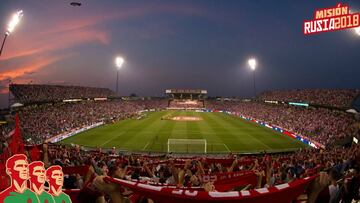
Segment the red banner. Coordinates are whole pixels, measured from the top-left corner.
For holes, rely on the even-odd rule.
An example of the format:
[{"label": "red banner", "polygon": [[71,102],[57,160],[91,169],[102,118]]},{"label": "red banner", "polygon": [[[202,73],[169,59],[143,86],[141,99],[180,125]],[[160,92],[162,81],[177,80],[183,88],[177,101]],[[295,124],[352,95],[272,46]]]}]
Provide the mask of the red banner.
[{"label": "red banner", "polygon": [[[257,178],[256,174],[252,171],[243,171],[241,172],[235,172],[221,173],[209,175],[203,175],[199,176],[201,183],[213,182],[214,185],[217,191],[221,191],[222,192],[231,190],[236,187],[241,186],[246,186],[250,184],[250,185],[255,186],[257,182]],[[141,183],[148,184],[154,186],[159,186],[171,188],[176,188],[176,186],[174,185],[164,184],[146,181],[140,181]],[[186,189],[197,190],[203,190],[203,188],[197,187],[190,187]],[[132,181],[135,182],[140,182],[138,181]]]},{"label": "red banner", "polygon": [[192,190],[171,188],[158,186],[153,186],[146,184],[117,179],[106,177],[104,181],[112,182],[131,189],[136,193],[160,203],[165,203],[169,202],[176,203],[181,203],[185,202],[190,203],[194,202],[201,203],[216,202],[235,203],[254,203],[267,202],[288,203],[295,199],[304,192],[305,187],[313,180],[314,180],[316,176],[306,178],[294,181],[290,183],[283,184],[268,188],[264,188],[251,190],[224,192],[209,192]]},{"label": "red banner", "polygon": [[[226,166],[227,165],[231,165],[234,161],[234,159],[232,158],[208,158],[204,159],[204,162],[208,164],[215,164],[219,163]],[[193,160],[197,159],[197,157],[189,157],[191,158],[177,159],[173,160],[174,164],[177,165],[184,165],[186,161],[186,160],[190,159]],[[246,160],[238,160],[238,166],[245,165],[250,165],[254,163],[255,159],[248,159]],[[160,161],[156,161],[148,163],[148,165],[167,164],[171,161],[167,160],[158,160]]]},{"label": "red banner", "polygon": [[244,171],[242,172],[237,172],[221,173],[210,175],[201,175],[200,177],[200,181],[201,179],[202,183],[213,182],[215,187],[217,191],[227,191],[232,189],[238,186],[245,186],[249,184],[250,184],[254,186],[257,182],[257,178],[256,174],[252,171]]}]

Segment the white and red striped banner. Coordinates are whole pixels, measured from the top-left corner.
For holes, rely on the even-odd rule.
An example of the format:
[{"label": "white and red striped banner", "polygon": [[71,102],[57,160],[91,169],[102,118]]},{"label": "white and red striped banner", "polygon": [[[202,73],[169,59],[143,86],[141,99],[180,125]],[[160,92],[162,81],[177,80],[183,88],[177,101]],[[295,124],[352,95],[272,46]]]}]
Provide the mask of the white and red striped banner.
[{"label": "white and red striped banner", "polygon": [[[234,172],[220,173],[209,175],[200,175],[199,178],[201,183],[213,182],[213,184],[215,187],[217,191],[228,191],[234,189],[235,187],[242,186],[246,186],[250,184],[250,185],[255,186],[257,182],[257,178],[256,174],[252,171],[243,171],[241,172]],[[175,185],[156,183],[158,182],[131,180],[134,182],[138,182],[151,185],[154,186],[159,186],[171,188],[176,188],[176,186]],[[203,188],[197,187],[189,187],[186,189],[197,190],[203,190]]]},{"label": "white and red striped banner", "polygon": [[298,180],[288,183],[275,186],[274,187],[240,191],[222,192],[210,192],[185,189],[177,189],[160,186],[154,186],[146,184],[106,177],[104,181],[112,182],[131,189],[135,193],[154,200],[155,202],[164,203],[170,202],[175,203],[181,203],[185,202],[190,203],[194,202],[201,203],[215,202],[236,203],[246,202],[247,203],[275,202],[280,203],[288,203],[296,199],[300,195],[304,193],[305,187],[317,176],[313,176]]},{"label": "white and red striped banner", "polygon": [[227,191],[232,189],[238,186],[245,186],[250,184],[254,186],[255,186],[257,182],[257,178],[256,174],[252,171],[243,171],[241,172],[237,172],[219,173],[211,175],[202,175],[201,174],[200,179],[202,183],[213,182],[214,185],[217,191]]}]

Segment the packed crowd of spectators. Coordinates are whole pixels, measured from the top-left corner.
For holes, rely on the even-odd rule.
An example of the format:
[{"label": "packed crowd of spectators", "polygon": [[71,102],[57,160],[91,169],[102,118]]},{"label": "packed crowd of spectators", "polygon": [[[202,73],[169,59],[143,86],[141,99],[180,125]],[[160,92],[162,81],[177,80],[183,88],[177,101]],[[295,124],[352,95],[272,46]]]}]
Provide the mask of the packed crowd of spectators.
[{"label": "packed crowd of spectators", "polygon": [[350,136],[360,136],[359,132],[359,128],[353,115],[348,113],[321,108],[308,108],[285,105],[268,104],[261,102],[236,102],[226,101],[222,102],[218,101],[208,101],[206,108],[213,109],[225,110],[233,112],[237,112],[246,117],[254,118],[264,122],[284,128],[292,132],[309,137],[309,138],[323,144],[331,144],[335,141]]},{"label": "packed crowd of spectators", "polygon": [[12,133],[10,132],[14,130],[13,125],[13,123],[9,123],[11,124],[4,124],[0,125],[0,154],[2,153],[4,149],[9,145],[7,144],[11,134]]},{"label": "packed crowd of spectators", "polygon": [[197,109],[204,108],[204,104],[203,101],[191,100],[171,100],[169,103],[169,108],[176,109]]},{"label": "packed crowd of spectators", "polygon": [[[87,101],[75,103],[68,103],[56,102],[64,99],[83,98],[106,97],[113,95],[111,90],[103,88],[97,88],[70,86],[44,85],[19,85],[13,84],[10,88],[16,99],[24,103],[52,101],[50,103],[25,107],[20,111],[21,125],[25,135],[30,135],[36,140],[40,141],[56,135],[96,123],[101,121],[108,122],[115,121],[134,116],[137,111],[148,109],[163,109],[167,107],[172,107],[199,108],[203,107],[203,102],[193,102],[171,101],[167,103],[166,99],[114,101]],[[358,136],[359,132],[354,119],[351,115],[338,111],[333,111],[323,108],[301,108],[285,105],[273,105],[257,102],[242,102],[228,101],[220,102],[211,100],[206,102],[206,108],[232,111],[237,112],[245,116],[250,117],[282,127],[290,131],[304,135],[323,144],[332,144],[335,140],[343,138],[347,136]],[[359,90],[315,89],[303,90],[275,91],[267,91],[260,95],[260,99],[269,100],[306,102],[322,105],[341,107],[349,106],[354,97],[359,94]]]},{"label": "packed crowd of spectators", "polygon": [[[325,150],[313,149],[302,149],[294,153],[250,155],[225,155],[215,158],[231,161],[209,161],[209,157],[202,156],[180,157],[170,154],[162,155],[126,154],[118,153],[115,149],[108,151],[100,149],[88,151],[79,146],[48,145],[44,143],[39,149],[46,166],[55,165],[60,165],[65,169],[71,167],[83,167],[83,171],[65,175],[64,188],[69,189],[81,189],[78,198],[79,202],[104,202],[114,197],[113,193],[120,194],[120,201],[111,199],[115,202],[124,202],[132,195],[132,191],[102,180],[106,176],[128,180],[136,180],[146,183],[167,184],[180,188],[199,187],[205,191],[216,191],[220,189],[212,182],[203,182],[201,176],[205,174],[209,175],[228,172],[251,171],[257,175],[257,183],[230,189],[228,191],[267,187],[291,182],[314,173],[322,172],[317,180],[309,186],[307,196],[308,202],[324,202],[335,203],[341,201],[346,203],[359,199],[360,175],[360,147],[354,144],[349,148],[339,148],[333,147]],[[146,109],[165,109],[169,102],[163,98],[153,100],[130,100],[86,101],[71,103],[53,103],[27,106],[20,109],[19,113],[22,131],[25,138],[32,137],[30,144],[42,143],[50,137],[99,122],[113,122],[127,118],[137,116],[138,111]],[[309,137],[314,140],[330,146],[336,140],[349,136],[360,137],[358,122],[352,115],[344,112],[322,108],[308,108],[285,105],[268,104],[260,102],[214,101],[208,100],[205,108],[237,112],[242,115],[263,121]],[[268,100],[301,101],[329,106],[344,107],[349,105],[350,98],[355,96],[353,91],[333,90],[340,92],[335,93],[328,90],[303,90],[284,93],[264,93],[260,98]],[[52,90],[32,93],[31,89],[23,90],[17,86],[18,98],[23,98],[24,103],[30,103],[36,101],[43,101],[45,97],[54,101],[71,98],[72,90],[68,93],[48,96]],[[0,129],[0,154],[9,147],[9,139],[5,136],[14,128],[3,125]],[[100,97],[98,93],[89,91],[82,95]],[[149,198],[139,195],[138,201],[152,202]],[[34,157],[35,152],[28,150],[28,157]]]},{"label": "packed crowd of spectators", "polygon": [[164,109],[168,107],[168,101],[166,99],[160,98],[152,98],[152,99],[145,100],[147,99],[142,100],[142,99],[133,100],[131,101],[140,107],[140,108],[145,110],[147,109],[151,109],[160,110]]},{"label": "packed crowd of spectators", "polygon": [[356,97],[356,96],[360,94],[360,89],[352,89],[354,90],[346,89],[302,89],[300,90],[280,90],[266,91],[262,93],[259,97],[260,99],[265,100],[285,101],[292,102],[304,102],[312,104],[316,104],[320,105],[336,107],[350,107],[351,104]]},{"label": "packed crowd of spectators", "polygon": [[[238,155],[230,154],[219,157],[189,156],[185,157],[170,155],[148,154],[126,154],[118,153],[114,150],[104,151],[100,149],[87,151],[78,146],[49,145],[45,144],[39,147],[46,167],[53,165],[61,165],[65,172],[64,189],[81,189],[77,197],[78,202],[104,202],[114,193],[118,193],[122,201],[112,201],[115,202],[128,202],[127,198],[131,198],[132,190],[102,180],[106,176],[121,179],[142,182],[148,184],[159,184],[172,185],[178,188],[189,188],[196,187],[206,191],[216,191],[220,189],[214,182],[204,182],[201,176],[206,175],[234,172],[251,171],[257,176],[256,184],[243,184],[225,191],[244,190],[273,186],[294,181],[320,172],[320,177],[307,187],[307,193],[298,198],[311,202],[327,202],[331,203],[342,202],[349,202],[359,199],[360,175],[360,145],[354,145],[348,148],[333,148],[325,151],[317,149],[305,149],[292,153],[249,155]],[[153,202],[145,196],[138,195],[136,202]],[[81,167],[82,171],[65,169]]]},{"label": "packed crowd of spectators", "polygon": [[114,96],[114,92],[109,89],[105,88],[86,87],[76,86],[47,85],[29,84],[10,84],[10,91],[14,96],[16,101],[23,104],[41,102],[48,102],[61,101],[67,99],[72,99],[93,98],[105,98],[109,97]]},{"label": "packed crowd of spectators", "polygon": [[38,106],[30,106],[22,108],[19,112],[20,120],[20,125],[23,131],[23,133],[26,137],[30,137],[32,143],[40,143],[49,138],[57,135],[70,132],[80,128],[100,122],[109,123],[136,116],[138,111],[148,109],[159,108],[163,108],[167,105],[165,100],[136,100],[132,101],[114,100],[112,101],[90,101],[70,103],[45,104]]},{"label": "packed crowd of spectators", "polygon": [[[32,138],[25,140],[31,143],[40,143],[49,138],[61,134],[66,133],[100,122],[108,123],[132,117],[138,117],[137,112],[146,109],[165,109],[169,103],[164,99],[154,99],[152,100],[131,100],[87,101],[71,103],[51,103],[24,107],[19,112],[23,135],[27,138]],[[359,127],[359,123],[352,114],[347,113],[340,111],[321,108],[312,108],[296,107],[288,105],[282,105],[268,104],[261,102],[250,102],[222,101],[208,100],[206,103],[206,108],[211,109],[225,110],[238,113],[246,117],[255,118],[261,121],[284,128],[289,131],[308,137],[312,140],[325,145],[331,145],[336,141],[351,136],[360,137]],[[6,130],[1,130],[2,134]]]}]

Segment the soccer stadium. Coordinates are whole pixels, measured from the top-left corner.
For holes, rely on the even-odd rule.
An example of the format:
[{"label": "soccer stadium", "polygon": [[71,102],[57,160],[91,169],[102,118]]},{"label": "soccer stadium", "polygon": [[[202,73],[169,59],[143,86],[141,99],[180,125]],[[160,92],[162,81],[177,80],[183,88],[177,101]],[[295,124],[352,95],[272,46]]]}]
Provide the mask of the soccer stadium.
[{"label": "soccer stadium", "polygon": [[[93,1],[24,2],[20,1],[4,1],[0,16],[7,18],[9,10],[16,9],[9,22],[4,22],[4,36],[0,53],[0,203],[16,202],[77,203],[173,203],[191,202],[292,203],[309,202],[349,203],[360,201],[360,90],[358,62],[360,27],[356,23],[359,15],[360,3],[352,1],[345,3],[332,2],[282,3],[275,7],[276,2],[258,4],[251,1],[109,1],[105,2]],[[326,27],[322,29],[307,27],[319,20],[323,21],[341,19],[340,28]],[[261,25],[260,20],[270,24],[280,20],[284,27],[277,30]],[[267,13],[269,9],[282,9],[285,13]],[[344,15],[355,21],[341,21]],[[236,43],[242,46],[234,51]],[[303,15],[288,17],[292,13]],[[236,18],[243,24],[234,23]]]},{"label": "soccer stadium", "polygon": [[[206,102],[209,109],[205,109],[204,100],[191,99],[191,92],[196,94],[198,90],[187,90],[189,97],[187,100],[184,93],[169,93],[179,98],[168,100],[164,99],[159,101],[164,108],[154,105],[155,109],[143,109],[134,117],[110,124],[91,129],[79,134],[65,139],[61,138],[54,138],[66,144],[79,144],[83,146],[110,148],[114,147],[120,150],[133,151],[143,151],[185,153],[221,153],[240,152],[251,153],[266,151],[279,151],[294,150],[307,147],[307,145],[298,140],[281,133],[280,129],[274,130],[268,124],[262,123],[252,123],[253,119],[249,117],[242,118],[235,114],[231,114],[229,111],[214,109],[213,104]],[[166,90],[169,92],[184,92],[184,90]],[[179,95],[184,96],[181,100]]]}]

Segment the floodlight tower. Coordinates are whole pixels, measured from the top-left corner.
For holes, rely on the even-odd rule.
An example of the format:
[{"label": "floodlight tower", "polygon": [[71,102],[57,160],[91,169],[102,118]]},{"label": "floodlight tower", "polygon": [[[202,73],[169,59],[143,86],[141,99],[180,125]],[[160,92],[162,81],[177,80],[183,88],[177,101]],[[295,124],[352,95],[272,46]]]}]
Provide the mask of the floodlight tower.
[{"label": "floodlight tower", "polygon": [[117,72],[116,87],[116,95],[118,95],[118,75],[119,71],[121,68],[124,62],[124,60],[121,56],[117,56],[115,60],[115,63],[117,67]]},{"label": "floodlight tower", "polygon": [[254,100],[256,97],[256,88],[255,73],[257,63],[255,58],[252,58],[248,60],[248,63],[250,67],[253,72],[253,76],[254,92]]},{"label": "floodlight tower", "polygon": [[18,11],[14,14],[13,15],[11,20],[8,25],[7,30],[5,33],[5,35],[1,46],[0,53],[0,57],[7,37],[12,33],[16,26],[20,21],[23,16],[23,12],[24,11],[20,10]]}]

